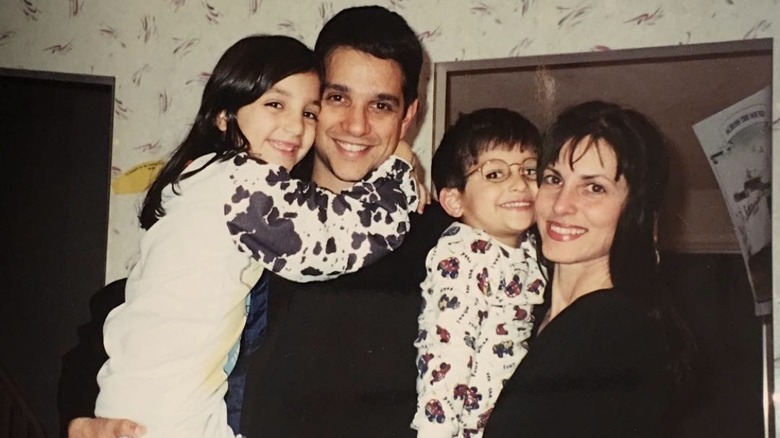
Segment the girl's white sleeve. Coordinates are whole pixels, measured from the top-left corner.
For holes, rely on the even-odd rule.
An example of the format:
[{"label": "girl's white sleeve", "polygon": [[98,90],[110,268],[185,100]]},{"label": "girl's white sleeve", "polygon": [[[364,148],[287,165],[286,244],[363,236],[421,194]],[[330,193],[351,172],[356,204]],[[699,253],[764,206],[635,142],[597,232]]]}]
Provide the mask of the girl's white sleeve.
[{"label": "girl's white sleeve", "polygon": [[281,276],[293,281],[302,282],[329,279],[358,269],[377,260],[399,246],[409,228],[409,212],[415,210],[418,202],[416,187],[409,164],[394,155],[362,181],[338,194],[292,178],[283,167],[258,162],[243,154],[233,158],[236,169],[231,178],[234,191],[224,208],[229,231],[239,248]]}]

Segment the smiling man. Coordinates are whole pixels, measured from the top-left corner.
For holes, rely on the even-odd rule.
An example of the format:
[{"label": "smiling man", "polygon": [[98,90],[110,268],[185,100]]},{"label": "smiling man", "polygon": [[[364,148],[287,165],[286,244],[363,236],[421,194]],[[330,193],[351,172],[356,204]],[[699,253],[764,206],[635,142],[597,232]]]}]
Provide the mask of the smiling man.
[{"label": "smiling man", "polygon": [[[423,216],[411,215],[411,230],[401,247],[375,264],[334,280],[320,283],[298,284],[275,277],[270,278],[268,331],[259,350],[252,356],[244,400],[241,432],[249,437],[326,436],[352,437],[415,436],[409,426],[416,406],[414,341],[417,330],[417,316],[421,303],[419,285],[425,275],[425,256],[452,219],[436,204],[429,206]],[[387,157],[414,120],[418,107],[417,89],[422,62],[422,48],[417,37],[402,17],[379,7],[360,7],[341,11],[323,27],[314,49],[323,66],[324,88],[310,179],[332,190],[340,190],[361,179]]]},{"label": "smiling man", "polygon": [[[324,80],[323,109],[319,118],[312,180],[318,184],[335,190],[344,188],[359,180],[386,159],[406,132],[417,112],[418,106],[417,89],[422,59],[422,49],[416,37],[400,16],[378,7],[348,9],[341,12],[325,25],[316,43],[315,50],[322,64]],[[368,25],[373,25],[369,32],[361,33]]]},{"label": "smiling man", "polygon": [[[249,437],[290,437],[329,436],[350,437],[415,436],[409,426],[416,407],[414,342],[421,299],[419,285],[425,275],[425,256],[452,219],[436,204],[427,207],[424,215],[411,215],[411,229],[400,248],[376,263],[357,272],[324,283],[296,284],[272,275],[268,280],[268,329],[257,351],[240,358],[231,380],[228,405],[241,406],[241,433]],[[422,46],[404,18],[379,6],[344,9],[324,25],[315,47],[324,80],[322,103],[313,153],[296,167],[294,174],[335,192],[349,187],[383,162],[406,134],[418,111],[418,85],[422,62]],[[130,421],[81,419],[71,424],[71,437],[137,436]],[[256,343],[265,323],[261,321],[248,326],[242,342]],[[264,309],[264,286],[258,285],[252,293],[255,308]]]}]

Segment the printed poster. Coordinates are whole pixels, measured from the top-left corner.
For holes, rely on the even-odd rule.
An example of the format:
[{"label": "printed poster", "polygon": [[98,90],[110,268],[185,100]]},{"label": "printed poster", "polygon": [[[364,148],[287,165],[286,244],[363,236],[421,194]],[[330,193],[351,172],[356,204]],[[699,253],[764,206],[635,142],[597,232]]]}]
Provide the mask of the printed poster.
[{"label": "printed poster", "polygon": [[707,157],[719,185],[734,226],[741,251],[747,267],[756,303],[771,302],[771,91],[768,87],[701,121],[692,127]]}]

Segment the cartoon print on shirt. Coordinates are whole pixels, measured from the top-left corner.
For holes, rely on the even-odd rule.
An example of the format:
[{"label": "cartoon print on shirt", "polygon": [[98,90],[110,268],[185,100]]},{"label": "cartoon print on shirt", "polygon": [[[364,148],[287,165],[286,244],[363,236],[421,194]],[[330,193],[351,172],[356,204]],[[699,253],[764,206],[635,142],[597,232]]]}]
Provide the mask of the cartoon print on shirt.
[{"label": "cartoon print on shirt", "polygon": [[510,356],[514,355],[513,346],[514,348],[514,342],[507,340],[494,345],[492,349],[494,354],[495,354],[500,358],[505,356],[503,355],[510,355]]},{"label": "cartoon print on shirt", "polygon": [[463,400],[463,406],[467,411],[471,411],[479,408],[479,401],[482,400],[482,395],[478,393],[478,389],[474,386],[470,387],[464,384],[460,384],[455,387],[454,392],[454,399],[458,399]]},{"label": "cartoon print on shirt", "polygon": [[524,308],[520,306],[514,306],[515,313],[514,320],[519,321],[524,321],[528,318],[529,312]]},{"label": "cartoon print on shirt", "polygon": [[443,423],[445,419],[444,412],[441,403],[437,400],[430,400],[426,405],[425,412],[429,422]]},{"label": "cartoon print on shirt", "polygon": [[514,275],[511,281],[505,286],[504,290],[507,296],[511,297],[515,297],[522,293],[522,284],[518,275]]},{"label": "cartoon print on shirt", "polygon": [[491,247],[491,243],[485,240],[479,239],[471,242],[470,248],[473,253],[485,254]]},{"label": "cartoon print on shirt", "polygon": [[423,376],[428,370],[428,364],[433,357],[433,354],[430,353],[423,355],[418,358],[417,367],[419,376]]},{"label": "cartoon print on shirt", "polygon": [[434,383],[440,381],[444,378],[451,368],[450,364],[442,362],[439,366],[438,370],[432,371],[432,378],[431,383]]},{"label": "cartoon print on shirt", "polygon": [[[418,349],[417,368],[419,373],[418,388],[418,411],[413,424],[446,428],[447,433],[460,429],[456,436],[479,438],[484,428],[484,422],[504,382],[512,373],[526,353],[525,340],[530,334],[533,321],[530,312],[533,306],[542,302],[542,291],[545,282],[534,256],[533,240],[524,238],[520,248],[512,248],[499,243],[483,231],[456,222],[443,233],[438,245],[429,254],[426,264],[429,274],[422,286],[423,310],[419,318],[420,328],[415,345]],[[433,407],[441,409],[441,419],[430,420]]]},{"label": "cartoon print on shirt", "polygon": [[443,343],[448,343],[451,337],[449,331],[439,326],[436,326],[437,334],[439,337],[439,341]]},{"label": "cartoon print on shirt", "polygon": [[447,259],[442,260],[438,265],[438,269],[441,273],[442,277],[449,277],[453,279],[457,278],[459,269],[459,261],[456,257],[452,257]]},{"label": "cartoon print on shirt", "polygon": [[489,281],[489,276],[487,267],[484,267],[480,273],[476,277],[478,281],[477,285],[479,290],[486,296],[491,296],[491,287]]},{"label": "cartoon print on shirt", "polygon": [[457,297],[448,297],[445,293],[441,298],[438,303],[440,311],[448,308],[450,309],[457,309],[460,304]]}]

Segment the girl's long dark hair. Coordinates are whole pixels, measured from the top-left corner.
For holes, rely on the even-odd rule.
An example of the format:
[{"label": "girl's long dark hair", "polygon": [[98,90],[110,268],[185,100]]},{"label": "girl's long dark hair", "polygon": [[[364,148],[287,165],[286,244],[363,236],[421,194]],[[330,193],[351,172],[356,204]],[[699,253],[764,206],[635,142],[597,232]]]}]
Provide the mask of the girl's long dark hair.
[{"label": "girl's long dark hair", "polygon": [[[276,83],[293,74],[316,71],[316,64],[313,52],[298,40],[284,36],[257,35],[244,38],[232,45],[220,58],[205,86],[200,107],[188,135],[176,149],[147,192],[139,217],[141,228],[148,229],[165,213],[161,200],[161,195],[164,188],[171,184],[175,184],[195,174],[213,162],[226,160],[249,148],[249,142],[239,128],[236,117],[239,109],[255,101]],[[214,158],[201,168],[182,173],[191,161],[208,153],[215,153]],[[226,121],[226,129],[223,133],[217,126],[217,118],[222,114]]]},{"label": "girl's long dark hair", "polygon": [[573,165],[583,151],[581,147],[568,149],[568,156],[561,156],[561,151],[566,144],[576,145],[585,140],[588,147],[598,148],[597,141],[601,140],[612,148],[617,158],[617,169],[615,180],[624,175],[629,188],[628,197],[619,218],[609,257],[610,272],[613,284],[645,305],[650,316],[660,321],[666,331],[671,361],[669,366],[680,382],[685,377],[692,363],[695,347],[691,333],[672,305],[668,295],[668,289],[661,277],[655,235],[656,220],[662,205],[666,188],[669,166],[666,140],[654,123],[643,114],[612,103],[590,101],[571,107],[560,114],[547,129],[538,166],[539,179],[543,174],[543,170],[557,161]]}]

